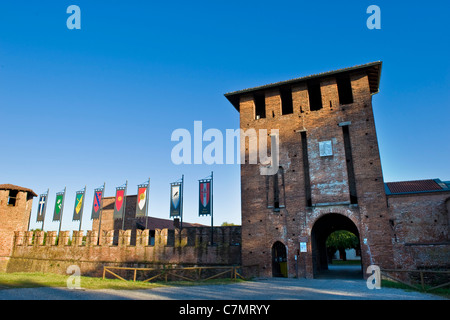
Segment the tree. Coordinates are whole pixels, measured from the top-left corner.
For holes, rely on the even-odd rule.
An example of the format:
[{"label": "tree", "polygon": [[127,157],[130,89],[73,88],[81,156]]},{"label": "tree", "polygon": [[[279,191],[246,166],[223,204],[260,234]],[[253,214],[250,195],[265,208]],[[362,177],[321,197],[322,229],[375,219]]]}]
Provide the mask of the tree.
[{"label": "tree", "polygon": [[224,222],[220,225],[223,226],[236,226],[234,223]]},{"label": "tree", "polygon": [[[344,261],[346,261],[346,254],[345,249],[355,249],[359,246],[359,241],[355,234],[345,230],[339,230],[334,232],[327,238],[326,242],[327,252],[332,255],[336,250],[339,250],[340,258]],[[331,260],[329,255],[330,262]]]}]

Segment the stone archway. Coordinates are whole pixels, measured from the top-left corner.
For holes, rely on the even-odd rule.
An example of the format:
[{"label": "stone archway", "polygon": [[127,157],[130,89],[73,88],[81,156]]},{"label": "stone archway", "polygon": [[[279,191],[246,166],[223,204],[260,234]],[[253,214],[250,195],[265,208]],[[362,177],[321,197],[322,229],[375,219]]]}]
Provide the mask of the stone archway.
[{"label": "stone archway", "polygon": [[[339,230],[345,230],[351,232],[360,240],[359,230],[352,220],[344,215],[335,213],[330,213],[322,216],[316,220],[311,231],[313,272],[314,279],[316,278],[327,270],[328,270],[328,259],[327,254],[326,241],[330,234]],[[353,273],[349,276],[356,277],[363,277],[361,263],[359,266],[353,267]]]},{"label": "stone archway", "polygon": [[272,276],[275,277],[286,277],[288,276],[287,269],[287,250],[285,245],[279,241],[277,241],[273,244],[272,249]]}]

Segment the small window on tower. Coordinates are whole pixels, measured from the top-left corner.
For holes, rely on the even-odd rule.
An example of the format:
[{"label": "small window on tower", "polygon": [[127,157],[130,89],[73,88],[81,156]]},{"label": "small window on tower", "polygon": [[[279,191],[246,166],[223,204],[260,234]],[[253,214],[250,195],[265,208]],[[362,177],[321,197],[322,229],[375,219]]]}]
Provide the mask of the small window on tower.
[{"label": "small window on tower", "polygon": [[281,208],[285,208],[285,188],[284,169],[280,165],[278,172],[275,174],[270,176],[266,176],[266,192],[267,208],[273,209],[274,212],[279,212]]},{"label": "small window on tower", "polygon": [[280,88],[280,95],[282,107],[282,113],[283,115],[287,114],[291,114],[293,113],[293,109],[292,92],[290,87],[284,87]]},{"label": "small window on tower", "polygon": [[260,93],[256,93],[254,94],[255,114],[255,118],[258,119],[262,118],[266,118],[265,101],[265,96],[264,92]]},{"label": "small window on tower", "polygon": [[17,190],[10,190],[8,200],[8,206],[15,206],[16,204],[16,200],[18,192]]},{"label": "small window on tower", "polygon": [[338,92],[339,98],[340,105],[353,103],[353,98],[350,78],[347,74],[347,76],[341,76],[336,79],[337,83]]},{"label": "small window on tower", "polygon": [[320,83],[318,82],[309,82],[307,86],[308,86],[308,91],[310,106],[310,110],[312,111],[316,111],[322,109],[322,101]]}]

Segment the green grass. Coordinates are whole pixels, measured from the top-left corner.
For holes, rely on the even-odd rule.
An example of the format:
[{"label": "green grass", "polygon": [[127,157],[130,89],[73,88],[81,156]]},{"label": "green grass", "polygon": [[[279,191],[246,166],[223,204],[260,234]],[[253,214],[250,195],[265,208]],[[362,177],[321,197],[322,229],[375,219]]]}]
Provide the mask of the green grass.
[{"label": "green grass", "polygon": [[[382,279],[381,283],[381,287],[391,288],[402,289],[408,291],[412,291],[428,293],[437,295],[450,299],[450,288],[449,286],[441,288],[439,288],[429,291],[426,290],[432,287],[430,286],[425,286],[425,290],[417,289],[415,289],[402,283],[390,280],[384,279]],[[416,284],[416,286],[420,287],[420,284]]]},{"label": "green grass", "polygon": [[333,259],[332,264],[333,265],[361,265],[361,260],[349,260],[345,261],[341,260],[337,260]]},{"label": "green grass", "polygon": [[[81,288],[86,289],[120,289],[125,290],[150,289],[158,287],[169,286],[205,285],[234,283],[242,280],[220,279],[215,279],[199,282],[181,281],[159,282],[125,281],[118,279],[106,279],[91,277],[81,276]],[[49,273],[32,273],[19,272],[15,273],[0,273],[0,289],[21,288],[46,287],[66,287],[70,275],[64,275]]]}]

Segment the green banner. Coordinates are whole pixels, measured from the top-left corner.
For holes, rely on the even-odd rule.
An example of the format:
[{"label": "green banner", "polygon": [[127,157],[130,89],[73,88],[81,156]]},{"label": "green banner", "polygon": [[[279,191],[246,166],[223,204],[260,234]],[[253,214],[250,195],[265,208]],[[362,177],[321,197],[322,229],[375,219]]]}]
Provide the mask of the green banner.
[{"label": "green banner", "polygon": [[84,203],[84,191],[82,191],[76,193],[75,205],[73,215],[73,221],[79,221],[81,218],[83,211]]},{"label": "green banner", "polygon": [[63,207],[64,193],[60,193],[56,195],[55,208],[54,210],[53,221],[59,221],[61,217],[61,214]]}]

